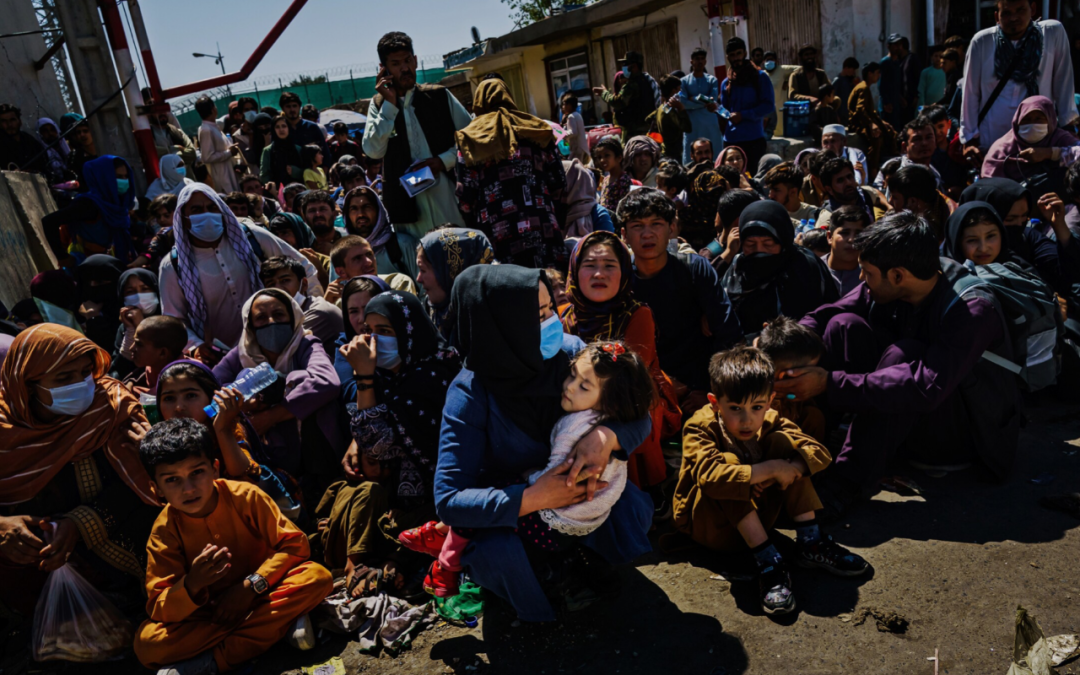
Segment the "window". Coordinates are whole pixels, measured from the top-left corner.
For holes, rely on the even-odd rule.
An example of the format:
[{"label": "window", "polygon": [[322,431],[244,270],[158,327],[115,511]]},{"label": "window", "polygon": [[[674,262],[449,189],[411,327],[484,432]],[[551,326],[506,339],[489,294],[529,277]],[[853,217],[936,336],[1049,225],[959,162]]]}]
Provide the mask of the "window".
[{"label": "window", "polygon": [[556,119],[561,119],[561,114],[559,101],[563,95],[569,92],[576,96],[579,101],[579,110],[586,125],[596,124],[596,119],[591,96],[591,89],[588,71],[588,60],[585,52],[575,54],[550,60],[548,64],[552,89],[554,96],[553,104],[555,108]]}]

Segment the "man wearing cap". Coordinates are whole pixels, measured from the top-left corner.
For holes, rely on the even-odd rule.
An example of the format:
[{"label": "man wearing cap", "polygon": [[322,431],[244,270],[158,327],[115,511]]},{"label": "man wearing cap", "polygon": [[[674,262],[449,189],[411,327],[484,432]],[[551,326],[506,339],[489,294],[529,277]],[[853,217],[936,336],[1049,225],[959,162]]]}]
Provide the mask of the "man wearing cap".
[{"label": "man wearing cap", "polygon": [[832,151],[836,156],[848,159],[854,167],[856,179],[859,185],[867,185],[866,157],[863,151],[847,145],[847,130],[842,124],[832,124],[823,127],[821,148],[826,151]]},{"label": "man wearing cap", "polygon": [[[1057,127],[1067,127],[1076,117],[1074,72],[1070,54],[1070,40],[1062,23],[1052,20],[1033,21],[1034,3],[1027,0],[998,0],[995,4],[997,25],[978,32],[972,39],[964,66],[962,96],[960,139],[965,145],[965,156],[980,162],[982,152],[1011,129],[1013,115],[1024,99],[1037,95],[1047,96],[1055,104]],[[991,101],[1001,79],[1008,75],[1008,80],[996,97]],[[990,103],[986,115],[981,112]]]},{"label": "man wearing cap", "polygon": [[800,49],[798,55],[800,66],[796,71],[791,74],[789,81],[790,98],[796,100],[809,101],[812,106],[816,106],[819,99],[819,92],[822,85],[830,83],[824,70],[818,68],[816,47],[810,44],[804,44]]},{"label": "man wearing cap", "polygon": [[[723,140],[717,113],[719,105],[719,82],[716,77],[706,72],[707,51],[702,48],[696,48],[691,55],[691,73],[681,79],[682,87],[680,93],[680,98],[690,118],[693,129],[690,133],[684,135],[683,150],[683,164],[690,165],[692,158],[692,146],[695,141],[704,138],[709,139],[714,153],[719,153],[723,147]],[[698,95],[709,100],[703,101],[697,100]],[[715,161],[715,154],[710,161]]]},{"label": "man wearing cap", "polygon": [[896,129],[900,128],[915,116],[918,86],[922,68],[921,59],[910,51],[910,45],[907,38],[897,33],[892,33],[888,39],[888,56],[883,58],[881,62],[882,68],[881,81],[879,89],[885,119]]},{"label": "man wearing cap", "polygon": [[721,103],[729,112],[728,124],[723,136],[726,145],[735,145],[743,150],[747,158],[746,167],[757,167],[766,150],[767,143],[763,122],[770,113],[775,114],[775,102],[771,80],[766,73],[759,71],[747,57],[747,48],[742,38],[732,37],[726,44],[726,53],[730,68],[728,76],[720,86]]},{"label": "man wearing cap", "polygon": [[650,76],[644,72],[644,56],[636,51],[627,51],[623,59],[618,60],[626,81],[621,90],[614,94],[603,85],[593,88],[594,95],[599,96],[612,108],[614,121],[622,132],[622,143],[635,136],[648,134],[650,125],[646,118],[661,105],[658,89]]}]

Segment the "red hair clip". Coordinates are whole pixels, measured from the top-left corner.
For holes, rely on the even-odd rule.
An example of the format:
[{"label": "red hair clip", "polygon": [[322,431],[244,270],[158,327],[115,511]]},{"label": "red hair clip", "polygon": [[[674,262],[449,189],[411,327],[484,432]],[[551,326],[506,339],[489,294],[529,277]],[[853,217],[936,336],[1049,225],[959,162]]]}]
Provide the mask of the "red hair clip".
[{"label": "red hair clip", "polygon": [[616,362],[617,357],[625,353],[626,351],[625,347],[620,344],[614,343],[606,343],[600,346],[602,350],[612,355],[612,360]]}]

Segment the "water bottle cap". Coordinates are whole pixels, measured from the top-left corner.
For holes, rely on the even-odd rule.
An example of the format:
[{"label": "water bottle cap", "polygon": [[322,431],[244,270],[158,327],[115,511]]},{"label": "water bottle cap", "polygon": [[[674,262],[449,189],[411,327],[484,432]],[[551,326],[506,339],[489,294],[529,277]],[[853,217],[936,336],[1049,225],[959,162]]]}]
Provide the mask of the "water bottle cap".
[{"label": "water bottle cap", "polygon": [[465,617],[464,621],[465,625],[470,628],[475,628],[478,624],[478,620],[476,616]]},{"label": "water bottle cap", "polygon": [[203,410],[207,414],[208,418],[212,419],[216,417],[217,411],[215,407],[211,404],[212,405],[205,406]]}]

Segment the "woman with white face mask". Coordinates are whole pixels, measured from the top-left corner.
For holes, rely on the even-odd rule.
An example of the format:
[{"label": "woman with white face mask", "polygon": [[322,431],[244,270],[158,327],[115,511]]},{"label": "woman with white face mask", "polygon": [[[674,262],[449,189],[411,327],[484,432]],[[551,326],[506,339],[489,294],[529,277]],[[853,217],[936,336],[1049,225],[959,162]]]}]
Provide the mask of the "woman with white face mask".
[{"label": "woman with white face mask", "polygon": [[150,480],[138,457],[137,448],[124,442],[131,424],[145,425],[146,419],[136,397],[119,382],[106,376],[110,355],[75,330],[45,322],[26,329],[14,341],[0,371],[0,447],[4,448],[4,460],[0,465],[0,562],[4,570],[4,583],[0,584],[0,602],[22,611],[30,610],[47,572],[60,568],[73,553],[107,575],[128,576],[132,590],[142,586],[146,563],[145,543],[159,508],[150,488]]},{"label": "woman with white face mask", "polygon": [[134,371],[132,348],[134,344],[135,332],[141,322],[147,317],[161,315],[157,276],[148,269],[136,268],[125,271],[119,278],[117,290],[120,302],[119,316],[120,326],[117,330],[110,371],[110,376],[122,380]]},{"label": "woman with white face mask", "polygon": [[[982,165],[981,177],[1003,177],[1022,182],[1035,175],[1050,173],[1051,180],[1060,183],[1066,166],[1075,155],[1069,149],[1080,145],[1080,140],[1070,132],[1058,128],[1055,104],[1046,96],[1032,96],[1021,102],[1013,117],[1011,130],[993,143]],[[1054,187],[1049,185],[1035,197],[1048,190],[1054,191]],[[1062,174],[1055,178],[1054,172]]]}]

